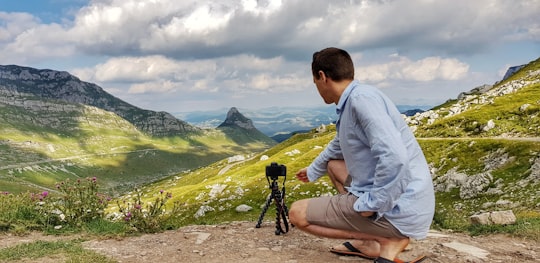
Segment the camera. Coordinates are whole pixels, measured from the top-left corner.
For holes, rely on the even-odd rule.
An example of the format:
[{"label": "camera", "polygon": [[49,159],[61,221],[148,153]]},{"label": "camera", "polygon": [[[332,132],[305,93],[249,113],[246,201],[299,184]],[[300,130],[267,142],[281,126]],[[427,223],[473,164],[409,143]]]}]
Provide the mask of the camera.
[{"label": "camera", "polygon": [[273,162],[270,165],[266,166],[266,177],[270,177],[273,180],[277,180],[279,176],[286,176],[286,166],[284,165],[278,165],[277,163]]},{"label": "camera", "polygon": [[[257,223],[256,228],[260,228],[266,212],[272,202],[276,204],[276,227],[275,234],[278,235],[286,233],[289,231],[289,224],[287,220],[288,214],[288,209],[285,203],[285,192],[286,170],[286,165],[279,165],[275,162],[270,163],[272,164],[266,166],[266,178],[272,193],[269,194],[263,209],[260,215]],[[281,192],[279,188],[277,182],[279,177],[283,177],[282,186]]]}]

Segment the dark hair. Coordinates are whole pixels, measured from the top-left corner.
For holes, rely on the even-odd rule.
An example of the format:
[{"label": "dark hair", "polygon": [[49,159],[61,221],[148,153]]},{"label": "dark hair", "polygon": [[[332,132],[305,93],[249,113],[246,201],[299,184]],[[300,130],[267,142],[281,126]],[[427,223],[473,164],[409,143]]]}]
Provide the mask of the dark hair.
[{"label": "dark hair", "polygon": [[344,50],[337,48],[333,47],[329,47],[317,52],[313,53],[312,69],[312,73],[315,78],[319,78],[318,71],[324,71],[325,75],[335,81],[350,80],[354,80],[354,66],[351,58],[349,54]]}]

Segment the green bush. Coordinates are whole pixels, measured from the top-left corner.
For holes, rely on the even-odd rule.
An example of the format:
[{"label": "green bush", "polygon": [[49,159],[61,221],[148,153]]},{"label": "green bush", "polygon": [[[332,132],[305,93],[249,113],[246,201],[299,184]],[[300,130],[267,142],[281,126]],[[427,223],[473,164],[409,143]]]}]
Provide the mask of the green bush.
[{"label": "green bush", "polygon": [[0,195],[0,231],[5,231],[24,232],[27,230],[42,230],[47,218],[41,213],[42,207],[45,203],[44,200],[48,197],[48,192],[44,192],[40,194],[27,193],[13,194],[6,192],[2,192]]},{"label": "green bush", "polygon": [[54,209],[46,211],[44,213],[48,213],[49,223],[56,224],[60,224],[64,222],[71,224],[79,225],[94,220],[104,218],[104,210],[107,206],[110,199],[104,194],[98,192],[99,189],[96,177],[83,180],[70,181],[69,179],[63,182],[58,183],[56,186],[60,193],[60,197],[52,202],[50,207]]},{"label": "green bush", "polygon": [[166,203],[172,196],[172,194],[161,190],[157,195],[153,201],[145,202],[144,203],[141,191],[136,190],[134,196],[131,201],[117,201],[120,214],[115,218],[122,220],[139,232],[150,233],[158,232],[162,230],[168,218],[168,215],[177,214],[180,207],[175,203],[170,213],[165,213]]}]

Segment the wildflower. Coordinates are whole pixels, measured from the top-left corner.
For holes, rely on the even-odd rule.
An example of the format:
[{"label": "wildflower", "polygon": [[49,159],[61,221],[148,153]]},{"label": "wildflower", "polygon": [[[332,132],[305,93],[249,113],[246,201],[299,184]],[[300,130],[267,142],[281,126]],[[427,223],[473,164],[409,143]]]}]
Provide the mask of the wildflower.
[{"label": "wildflower", "polygon": [[44,198],[48,196],[49,192],[48,194],[48,191],[43,191],[42,194],[43,199]]},{"label": "wildflower", "polygon": [[131,212],[128,212],[125,216],[124,220],[127,221],[129,221],[130,220],[132,216]]},{"label": "wildflower", "polygon": [[160,190],[160,194],[163,194],[164,190]]}]

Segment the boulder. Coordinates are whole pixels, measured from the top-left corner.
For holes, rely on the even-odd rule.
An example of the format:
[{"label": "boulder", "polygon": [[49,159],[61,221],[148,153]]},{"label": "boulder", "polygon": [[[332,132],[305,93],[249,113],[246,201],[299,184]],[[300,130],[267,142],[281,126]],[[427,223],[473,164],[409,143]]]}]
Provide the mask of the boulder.
[{"label": "boulder", "polygon": [[496,211],[477,214],[470,217],[471,224],[488,225],[506,225],[513,224],[516,222],[516,218],[512,211],[510,210],[506,210],[508,211]]}]

